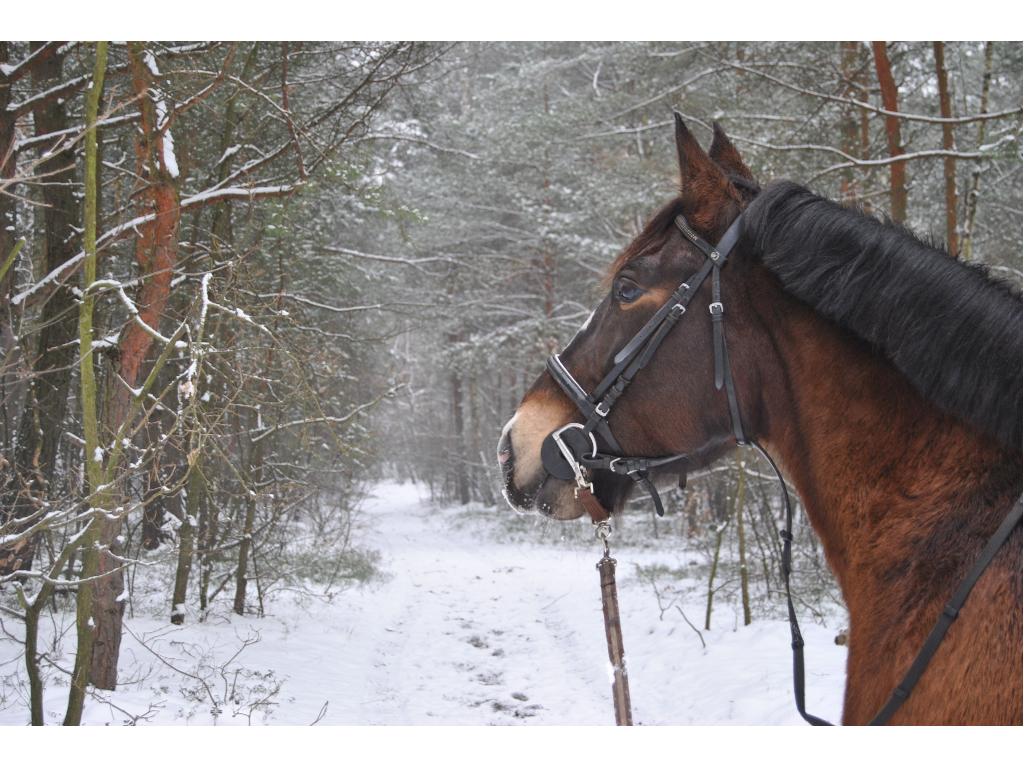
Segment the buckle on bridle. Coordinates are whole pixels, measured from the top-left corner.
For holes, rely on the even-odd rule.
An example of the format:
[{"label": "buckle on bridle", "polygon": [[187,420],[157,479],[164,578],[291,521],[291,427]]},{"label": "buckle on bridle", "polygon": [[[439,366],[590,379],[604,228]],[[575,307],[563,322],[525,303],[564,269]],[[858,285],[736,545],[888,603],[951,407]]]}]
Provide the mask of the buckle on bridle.
[{"label": "buckle on bridle", "polygon": [[[595,493],[594,488],[592,482],[585,482],[581,485],[577,485],[574,489],[574,499],[579,500],[579,492],[582,490],[586,490],[593,494]],[[578,484],[581,481],[577,480]]]},{"label": "buckle on bridle", "polygon": [[724,313],[724,305],[719,301],[714,301],[709,304],[709,313],[714,316],[716,315],[720,315]]},{"label": "buckle on bridle", "polygon": [[586,435],[590,440],[592,448],[592,456],[597,454],[598,449],[596,439],[592,432],[587,432],[582,424],[576,423],[569,423],[551,434],[552,438],[575,477],[576,487],[573,494],[578,498],[579,489],[586,489],[593,493],[593,484],[583,477],[583,468],[572,451],[562,438],[562,433],[570,429],[578,429]]},{"label": "buckle on bridle", "polygon": [[[607,418],[610,411],[610,407],[606,403],[602,401],[595,405],[594,410],[602,419]],[[595,454],[596,452],[596,446],[595,448]]]}]

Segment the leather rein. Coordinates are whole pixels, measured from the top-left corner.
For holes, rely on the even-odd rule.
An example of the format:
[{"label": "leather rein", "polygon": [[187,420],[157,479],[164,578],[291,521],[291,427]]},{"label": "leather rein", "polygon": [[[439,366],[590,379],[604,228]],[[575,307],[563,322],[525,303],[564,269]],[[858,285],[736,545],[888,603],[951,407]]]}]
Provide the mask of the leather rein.
[{"label": "leather rein", "polygon": [[[711,277],[712,295],[708,310],[712,319],[715,389],[725,388],[735,444],[752,446],[765,458],[776,475],[784,502],[785,526],[779,533],[783,543],[781,561],[791,636],[795,704],[800,715],[811,725],[833,725],[805,710],[804,642],[794,605],[791,588],[793,511],[787,486],[777,465],[758,443],[745,435],[729,360],[724,327],[724,306],[721,295],[720,272],[742,234],[742,212],[728,228],[715,247],[700,237],[681,214],[674,219],[678,230],[706,257],[699,270],[678,286],[671,296],[613,358],[613,366],[591,393],[581,386],[556,353],[547,360],[547,371],[584,417],[582,423],[571,423],[552,432],[542,443],[542,463],[547,472],[558,479],[576,482],[575,495],[597,528],[598,537],[604,542],[604,556],[599,563],[609,656],[614,672],[613,691],[617,725],[632,725],[614,577],[614,560],[609,559],[610,514],[594,493],[592,472],[599,469],[628,477],[648,491],[659,516],[664,516],[664,507],[649,472],[687,460],[685,453],[657,457],[625,456],[608,423],[612,408],[687,310],[690,303],[706,279]],[[885,725],[910,695],[982,574],[1022,519],[1022,501],[1019,497],[951,597],[900,683],[869,725]],[[680,486],[685,486],[685,474],[681,474]]]}]

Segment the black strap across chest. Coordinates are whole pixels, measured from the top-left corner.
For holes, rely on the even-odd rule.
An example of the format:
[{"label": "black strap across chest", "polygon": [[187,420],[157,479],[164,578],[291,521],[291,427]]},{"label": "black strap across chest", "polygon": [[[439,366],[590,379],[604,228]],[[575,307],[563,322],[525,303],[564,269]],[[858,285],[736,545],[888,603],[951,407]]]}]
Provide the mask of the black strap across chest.
[{"label": "black strap across chest", "polygon": [[[605,470],[630,477],[649,492],[659,515],[665,514],[662,502],[648,474],[652,469],[663,468],[687,458],[686,454],[655,457],[625,456],[608,423],[610,412],[639,371],[643,369],[684,313],[705,280],[711,276],[711,302],[708,307],[712,322],[715,388],[726,392],[733,434],[737,445],[751,444],[767,460],[778,480],[784,501],[785,527],[779,532],[783,542],[781,563],[791,635],[795,704],[800,715],[811,725],[832,725],[827,721],[806,711],[805,698],[804,642],[794,605],[791,588],[793,529],[793,512],[787,486],[777,465],[756,441],[746,439],[729,360],[724,325],[724,307],[721,294],[720,271],[741,236],[742,213],[729,227],[716,247],[710,245],[695,232],[681,214],[674,222],[683,235],[706,256],[699,270],[678,286],[671,296],[614,357],[612,367],[590,394],[581,386],[556,353],[547,360],[547,371],[584,416],[584,424],[568,424],[547,437],[541,453],[545,469],[557,478],[576,481],[578,496],[595,522],[609,515],[596,498],[589,478],[592,470]],[[1022,501],[1019,497],[950,599],[900,683],[869,725],[885,725],[910,695],[970,595],[971,590],[1022,519]],[[599,450],[598,439],[610,452]]]}]

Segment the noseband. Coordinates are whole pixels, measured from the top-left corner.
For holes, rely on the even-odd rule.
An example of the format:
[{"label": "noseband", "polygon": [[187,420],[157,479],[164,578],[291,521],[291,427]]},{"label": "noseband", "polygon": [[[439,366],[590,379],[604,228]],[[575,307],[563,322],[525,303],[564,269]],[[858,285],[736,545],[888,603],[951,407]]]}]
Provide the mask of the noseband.
[{"label": "noseband", "polygon": [[[684,461],[688,455],[684,453],[658,457],[625,456],[608,423],[612,409],[639,371],[646,366],[668,334],[683,315],[706,279],[711,276],[712,300],[708,308],[712,319],[715,369],[715,388],[726,390],[733,433],[738,446],[746,443],[730,366],[723,325],[724,311],[721,295],[720,272],[740,237],[743,216],[742,212],[732,223],[716,246],[712,246],[699,236],[680,213],[674,222],[684,236],[706,256],[703,264],[693,275],[679,285],[670,297],[614,357],[613,366],[591,394],[581,386],[556,353],[546,360],[547,369],[555,381],[576,406],[584,418],[583,423],[571,423],[551,433],[542,444],[542,463],[548,473],[561,481],[575,480],[577,497],[582,489],[593,495],[593,485],[589,474],[594,470],[605,470],[625,476],[644,486],[652,498],[658,515],[664,516],[664,506],[649,474],[651,470]],[[599,451],[599,441],[609,452]]]}]

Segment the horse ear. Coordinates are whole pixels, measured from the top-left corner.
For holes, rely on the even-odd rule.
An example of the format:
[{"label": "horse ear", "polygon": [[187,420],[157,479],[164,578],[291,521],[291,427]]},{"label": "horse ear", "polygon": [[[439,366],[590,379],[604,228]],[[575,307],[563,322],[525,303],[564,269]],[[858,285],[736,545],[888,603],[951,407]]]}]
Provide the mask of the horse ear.
[{"label": "horse ear", "polygon": [[713,122],[713,139],[708,153],[710,158],[726,171],[737,175],[754,182],[753,175],[742,159],[739,152],[732,143],[718,122]]},{"label": "horse ear", "polygon": [[680,187],[681,197],[688,210],[688,215],[695,214],[699,220],[706,217],[709,221],[714,215],[714,210],[730,198],[729,183],[721,167],[711,159],[687,127],[680,113],[675,112],[675,133],[680,175]]}]

